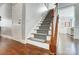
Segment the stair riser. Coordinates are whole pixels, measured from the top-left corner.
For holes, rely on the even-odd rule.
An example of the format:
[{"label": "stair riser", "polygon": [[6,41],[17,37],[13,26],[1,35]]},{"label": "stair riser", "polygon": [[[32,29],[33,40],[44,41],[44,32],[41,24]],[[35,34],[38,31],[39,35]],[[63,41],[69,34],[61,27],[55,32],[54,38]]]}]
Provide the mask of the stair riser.
[{"label": "stair riser", "polygon": [[51,21],[52,19],[52,17],[51,17],[44,19],[44,22],[46,20],[47,21]]},{"label": "stair riser", "polygon": [[37,34],[38,33],[48,34],[48,30],[37,30]]},{"label": "stair riser", "polygon": [[44,25],[49,25],[50,27],[50,23],[46,24],[48,23],[42,23],[41,26]]},{"label": "stair riser", "polygon": [[50,16],[50,13],[46,16],[46,17]]},{"label": "stair riser", "polygon": [[34,34],[34,38],[42,39],[46,40],[46,35],[42,35]]},{"label": "stair riser", "polygon": [[50,20],[50,17],[46,18],[43,20]]},{"label": "stair riser", "polygon": [[49,23],[45,22],[47,23],[44,22],[40,24],[50,24],[50,21]]},{"label": "stair riser", "polygon": [[43,22],[46,21],[47,22],[51,22],[51,20],[43,20]]},{"label": "stair riser", "polygon": [[41,26],[50,26],[50,24],[41,24]]},{"label": "stair riser", "polygon": [[47,23],[51,23],[49,22],[41,22],[47,24]]},{"label": "stair riser", "polygon": [[43,24],[43,22],[47,23],[51,23],[51,21],[42,21]]},{"label": "stair riser", "polygon": [[41,26],[40,25],[39,29],[49,29],[49,27]]}]

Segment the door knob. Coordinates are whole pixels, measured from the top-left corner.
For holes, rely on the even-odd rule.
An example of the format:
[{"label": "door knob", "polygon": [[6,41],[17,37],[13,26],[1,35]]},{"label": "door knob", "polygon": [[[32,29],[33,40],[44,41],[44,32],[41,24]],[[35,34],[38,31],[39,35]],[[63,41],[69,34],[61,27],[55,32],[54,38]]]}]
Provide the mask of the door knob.
[{"label": "door knob", "polygon": [[21,19],[19,19],[18,24],[21,24]]}]

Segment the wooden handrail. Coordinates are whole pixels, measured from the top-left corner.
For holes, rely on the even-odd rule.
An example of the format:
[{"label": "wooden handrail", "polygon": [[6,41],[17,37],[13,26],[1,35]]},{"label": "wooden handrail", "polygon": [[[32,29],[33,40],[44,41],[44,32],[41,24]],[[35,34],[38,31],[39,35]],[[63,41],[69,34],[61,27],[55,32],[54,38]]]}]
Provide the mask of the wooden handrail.
[{"label": "wooden handrail", "polygon": [[[54,22],[54,16],[53,16],[53,21],[52,21],[52,35],[51,35],[50,46],[49,46],[50,54],[52,54],[52,55],[56,55],[56,50],[57,48],[56,48],[56,44],[57,44],[57,33],[58,33],[58,19],[59,19],[59,16],[57,16],[57,18],[56,18],[56,22]],[[54,23],[57,24],[54,26]],[[55,14],[53,13],[53,15]],[[55,30],[54,30],[55,27]],[[53,11],[54,12],[54,10]],[[54,32],[55,31],[55,32]]]}]

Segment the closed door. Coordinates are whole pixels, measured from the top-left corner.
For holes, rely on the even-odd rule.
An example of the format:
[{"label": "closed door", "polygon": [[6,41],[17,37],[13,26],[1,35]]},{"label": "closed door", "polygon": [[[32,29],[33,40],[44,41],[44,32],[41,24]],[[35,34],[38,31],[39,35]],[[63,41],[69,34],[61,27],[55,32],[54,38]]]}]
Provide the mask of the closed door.
[{"label": "closed door", "polygon": [[20,41],[21,39],[22,41],[22,4],[13,4],[12,7],[12,25],[13,25],[12,29],[12,33],[14,38]]}]

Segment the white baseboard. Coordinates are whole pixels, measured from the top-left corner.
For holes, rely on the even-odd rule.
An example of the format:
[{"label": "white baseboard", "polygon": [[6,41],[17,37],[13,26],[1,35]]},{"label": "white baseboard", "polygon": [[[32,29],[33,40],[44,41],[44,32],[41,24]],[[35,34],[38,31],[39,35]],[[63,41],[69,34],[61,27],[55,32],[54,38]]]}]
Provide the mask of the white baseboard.
[{"label": "white baseboard", "polygon": [[28,43],[39,47],[42,48],[49,50],[49,44],[45,43],[38,42],[34,41],[28,39],[27,42]]},{"label": "white baseboard", "polygon": [[25,41],[26,40],[18,40],[13,37],[6,35],[1,34],[1,36],[9,39],[15,40],[21,43],[26,44]]}]

